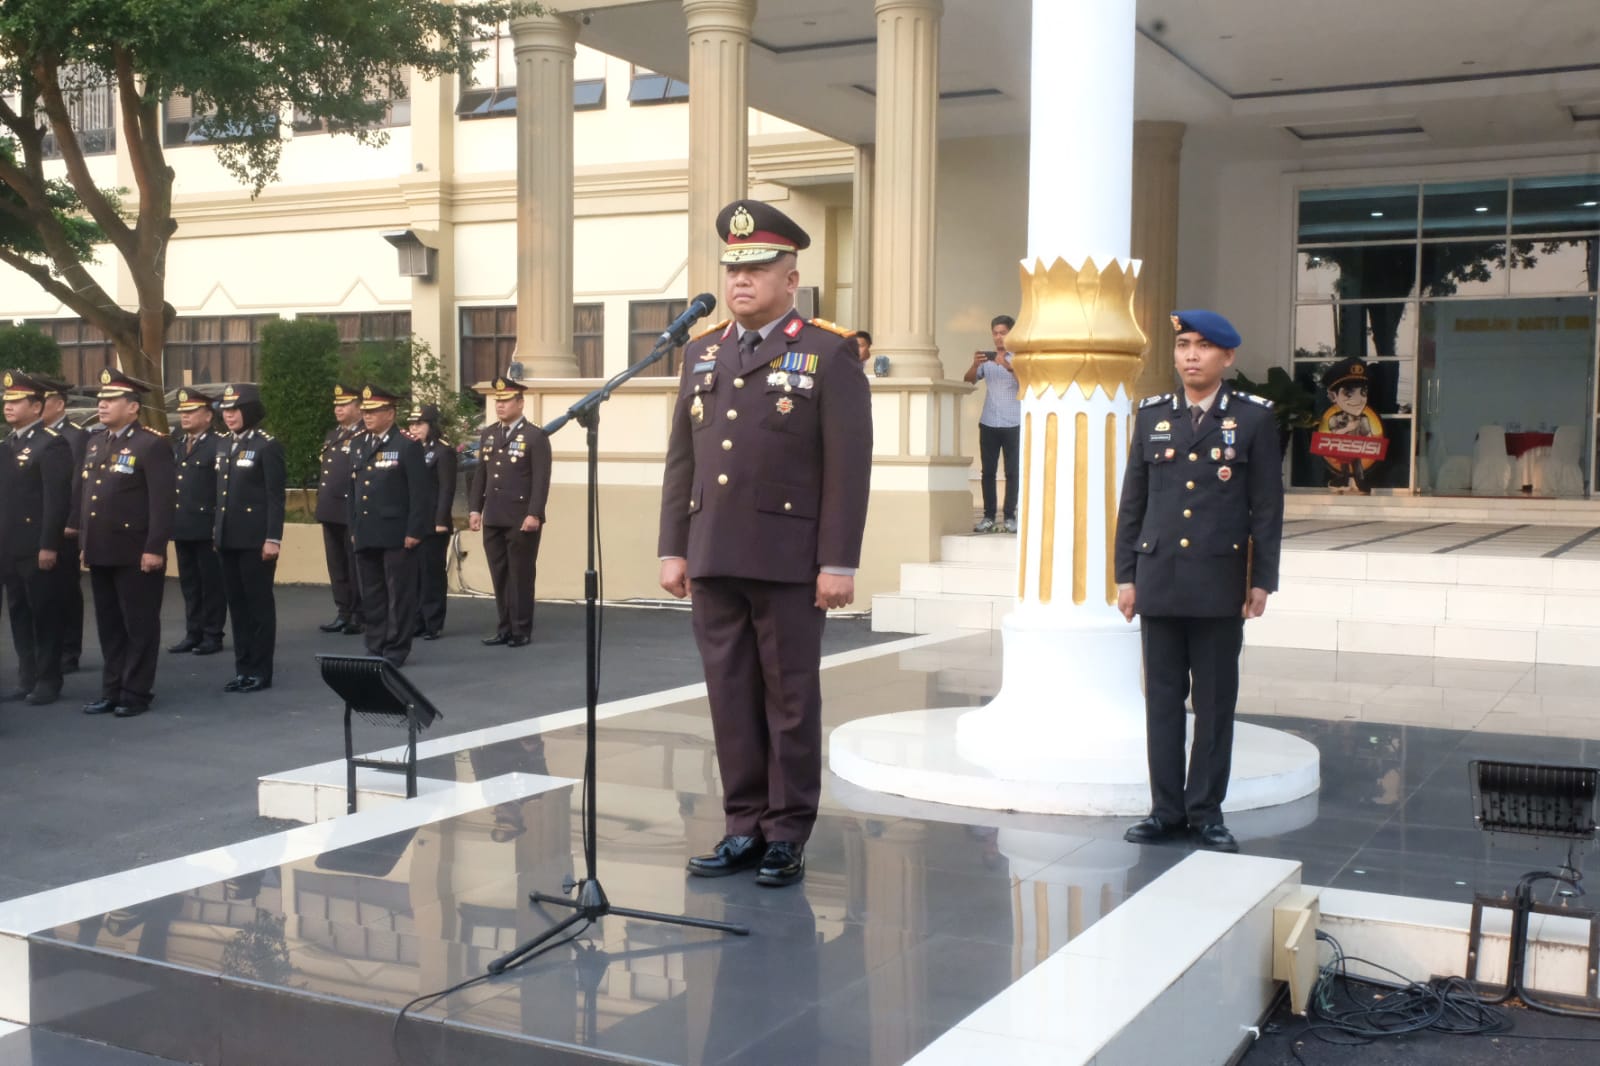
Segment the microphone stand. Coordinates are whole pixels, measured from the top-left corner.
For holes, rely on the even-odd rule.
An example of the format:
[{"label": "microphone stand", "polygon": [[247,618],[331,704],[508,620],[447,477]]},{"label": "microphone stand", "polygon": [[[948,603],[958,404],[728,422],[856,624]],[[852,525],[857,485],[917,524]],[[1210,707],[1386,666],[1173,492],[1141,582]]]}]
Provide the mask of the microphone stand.
[{"label": "microphone stand", "polygon": [[608,914],[746,936],[750,930],[744,925],[679,915],[672,915],[613,906],[607,897],[597,877],[597,798],[596,779],[597,711],[599,687],[599,586],[596,560],[598,540],[598,436],[600,407],[616,388],[666,356],[675,347],[686,342],[689,323],[663,333],[651,353],[572,405],[567,412],[543,428],[550,435],[574,419],[587,430],[587,565],[585,576],[586,677],[586,745],[582,836],[586,875],[580,880],[567,879],[563,886],[565,894],[576,892],[575,898],[538,892],[530,893],[530,903],[569,907],[575,912],[563,921],[488,964],[488,973],[497,975],[552,946],[565,931],[580,923],[591,923]]}]

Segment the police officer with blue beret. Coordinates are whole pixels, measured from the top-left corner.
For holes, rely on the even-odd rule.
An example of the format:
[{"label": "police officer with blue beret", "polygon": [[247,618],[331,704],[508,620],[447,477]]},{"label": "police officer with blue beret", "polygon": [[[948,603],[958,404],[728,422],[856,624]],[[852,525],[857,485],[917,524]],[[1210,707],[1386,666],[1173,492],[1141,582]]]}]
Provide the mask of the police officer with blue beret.
[{"label": "police officer with blue beret", "polygon": [[[1228,785],[1244,619],[1260,616],[1277,585],[1283,514],[1281,455],[1271,402],[1236,390],[1223,380],[1242,338],[1226,318],[1210,310],[1175,311],[1175,363],[1182,389],[1143,400],[1136,414],[1117,524],[1115,559],[1119,609],[1129,621],[1140,615],[1145,679],[1148,757],[1152,796],[1151,814],[1124,834],[1131,843],[1160,843],[1193,834],[1200,846],[1219,851],[1238,850],[1221,812]],[[1193,698],[1194,738],[1185,777],[1186,698]]]}]

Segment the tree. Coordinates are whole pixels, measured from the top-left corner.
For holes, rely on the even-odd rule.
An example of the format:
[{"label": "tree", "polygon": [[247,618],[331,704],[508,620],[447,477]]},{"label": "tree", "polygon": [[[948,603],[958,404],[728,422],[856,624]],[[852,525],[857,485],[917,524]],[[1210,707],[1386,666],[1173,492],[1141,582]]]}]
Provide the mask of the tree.
[{"label": "tree", "polygon": [[293,321],[279,320],[265,324],[261,334],[260,385],[269,430],[284,444],[288,481],[296,486],[314,482],[320,473],[321,442],[334,422],[331,398],[339,370],[339,338],[337,328],[330,323],[302,319]]},{"label": "tree", "polygon": [[61,349],[55,340],[35,327],[6,325],[0,325],[0,368],[21,370],[27,373],[57,376],[61,373],[62,359]]},{"label": "tree", "polygon": [[[111,339],[126,372],[162,385],[161,354],[175,311],[165,300],[165,253],[176,229],[172,201],[175,173],[165,160],[162,107],[174,95],[190,98],[200,134],[214,143],[221,162],[256,195],[276,178],[282,147],[279,115],[297,112],[366,143],[381,143],[385,134],[373,128],[394,98],[406,95],[406,68],[425,78],[470,71],[476,45],[512,14],[543,13],[539,5],[499,0],[457,4],[441,0],[339,0],[335,3],[233,0],[8,0],[0,8],[0,199],[0,261],[22,272]],[[116,135],[125,143],[135,185],[132,211],[124,207],[124,191],[97,186],[86,158],[81,100],[93,91],[110,92],[116,100]],[[131,275],[137,306],[121,308],[88,271],[102,245],[123,261]],[[46,177],[46,160],[59,152],[66,177]]]}]

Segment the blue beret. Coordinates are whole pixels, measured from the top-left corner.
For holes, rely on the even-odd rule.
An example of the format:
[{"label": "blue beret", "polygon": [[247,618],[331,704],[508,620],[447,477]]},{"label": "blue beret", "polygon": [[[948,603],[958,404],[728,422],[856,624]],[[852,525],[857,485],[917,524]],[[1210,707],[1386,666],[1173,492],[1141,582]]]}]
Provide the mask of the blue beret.
[{"label": "blue beret", "polygon": [[1172,312],[1171,319],[1176,333],[1197,332],[1204,338],[1219,347],[1227,349],[1237,348],[1241,342],[1240,334],[1230,322],[1220,314],[1208,310],[1196,309]]}]

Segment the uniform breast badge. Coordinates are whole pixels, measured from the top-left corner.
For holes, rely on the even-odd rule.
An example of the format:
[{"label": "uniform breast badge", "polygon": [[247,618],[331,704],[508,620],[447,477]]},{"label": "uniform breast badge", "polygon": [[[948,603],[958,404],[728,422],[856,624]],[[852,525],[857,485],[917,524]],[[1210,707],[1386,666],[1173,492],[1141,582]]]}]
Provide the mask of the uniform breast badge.
[{"label": "uniform breast badge", "polygon": [[704,407],[700,395],[696,394],[694,397],[689,409],[689,413],[695,424],[698,425],[702,423],[704,418]]},{"label": "uniform breast badge", "polygon": [[779,414],[788,415],[794,409],[794,402],[789,396],[783,396],[776,401],[775,408]]},{"label": "uniform breast badge", "polygon": [[1222,457],[1222,450],[1217,447],[1211,447],[1209,454],[1212,461],[1219,461]]},{"label": "uniform breast badge", "polygon": [[1218,468],[1217,474],[1220,481],[1226,482],[1230,480],[1232,476],[1232,472],[1231,467],[1225,465]]},{"label": "uniform breast badge", "polygon": [[1156,424],[1155,429],[1156,432],[1167,432],[1171,430],[1171,423],[1165,419]]},{"label": "uniform breast badge", "polygon": [[784,372],[774,370],[767,377],[767,384],[770,386],[780,386],[786,384],[789,376]]}]

